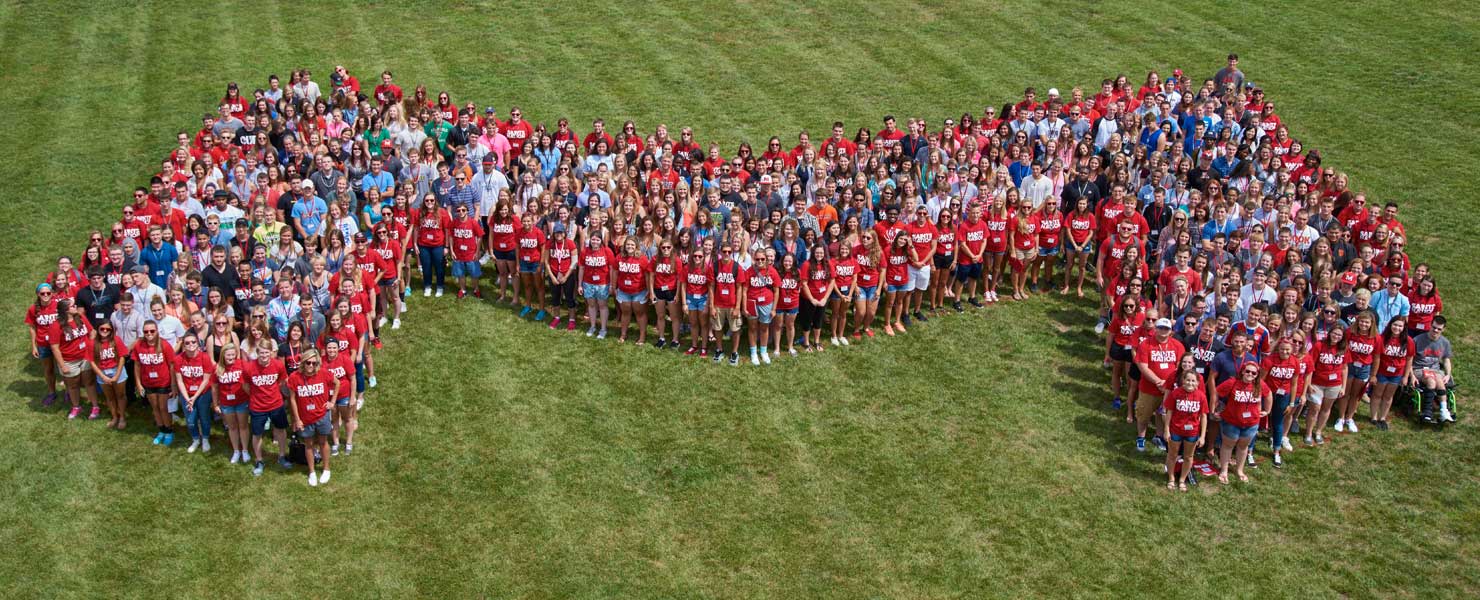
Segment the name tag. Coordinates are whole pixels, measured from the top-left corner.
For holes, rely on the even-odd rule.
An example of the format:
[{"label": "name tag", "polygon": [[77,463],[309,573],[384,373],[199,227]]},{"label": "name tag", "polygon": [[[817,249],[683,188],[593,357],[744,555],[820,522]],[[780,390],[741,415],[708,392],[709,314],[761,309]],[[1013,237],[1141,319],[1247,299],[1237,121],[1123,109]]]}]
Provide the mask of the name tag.
[{"label": "name tag", "polygon": [[1188,424],[1184,425],[1184,430],[1189,431],[1190,431],[1194,430],[1195,426],[1192,424]]},{"label": "name tag", "polygon": [[313,411],[316,410],[316,405],[312,403],[308,403],[305,408],[309,411]]},{"label": "name tag", "polygon": [[1252,417],[1252,413],[1246,411],[1242,413],[1242,417],[1247,419]]}]

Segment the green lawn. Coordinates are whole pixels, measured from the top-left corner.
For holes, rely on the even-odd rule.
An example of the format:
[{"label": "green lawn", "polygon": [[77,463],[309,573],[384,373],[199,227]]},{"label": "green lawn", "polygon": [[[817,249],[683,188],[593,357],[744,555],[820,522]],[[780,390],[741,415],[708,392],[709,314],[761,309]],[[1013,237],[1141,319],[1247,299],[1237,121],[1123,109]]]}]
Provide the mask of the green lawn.
[{"label": "green lawn", "polygon": [[578,3],[540,8],[388,3],[138,3],[0,3],[0,180],[6,184],[0,292],[8,316],[0,356],[0,576],[7,596],[327,597],[710,597],[1287,596],[1474,597],[1480,594],[1480,447],[1472,420],[1437,433],[1401,425],[1293,453],[1284,471],[1258,468],[1250,485],[1165,493],[1157,459],[1133,452],[1131,429],[1109,412],[1089,303],[1045,299],[932,322],[920,333],[757,369],[710,365],[546,331],[488,304],[414,300],[404,329],[388,336],[355,456],[337,463],[332,485],[310,490],[301,473],[252,476],[219,453],[208,458],[152,447],[142,412],[123,434],[40,407],[40,372],[27,357],[21,316],[34,284],[61,252],[77,253],[86,228],[102,227],[173,142],[236,79],[248,90],[301,65],[323,75],[341,62],[368,82],[383,68],[461,101],[522,106],[535,122],[568,116],[583,133],[592,118],[694,126],[700,140],[734,144],[824,127],[834,119],[875,127],[883,113],[941,118],[1017,98],[1025,85],[1066,89],[1121,72],[1138,81],[1149,67],[1209,75],[1233,49],[1297,134],[1377,198],[1400,201],[1416,255],[1436,267],[1464,382],[1477,382],[1475,327],[1477,190],[1470,163],[1479,150],[1476,10],[1467,3],[1031,3],[879,2],[860,3]]}]

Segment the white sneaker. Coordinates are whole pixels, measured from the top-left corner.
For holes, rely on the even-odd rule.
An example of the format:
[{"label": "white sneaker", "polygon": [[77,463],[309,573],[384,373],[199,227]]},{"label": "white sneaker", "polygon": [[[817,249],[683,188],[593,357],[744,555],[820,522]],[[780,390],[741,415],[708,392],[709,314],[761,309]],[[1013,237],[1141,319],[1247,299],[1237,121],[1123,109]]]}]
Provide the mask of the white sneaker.
[{"label": "white sneaker", "polygon": [[208,453],[212,450],[208,439],[203,439],[201,442],[201,449],[202,453]]},{"label": "white sneaker", "polygon": [[[407,307],[405,303],[398,301],[399,309],[398,308],[399,313],[403,314],[407,311]],[[396,320],[399,321],[399,319]]]},{"label": "white sneaker", "polygon": [[319,479],[319,483],[323,484],[327,484],[329,482],[331,474],[330,470],[324,469],[320,475]]},{"label": "white sneaker", "polygon": [[1286,451],[1293,451],[1293,447],[1289,440],[1287,436],[1282,438],[1281,445],[1282,449]]},{"label": "white sneaker", "polygon": [[356,400],[356,411],[362,410],[364,404],[364,400],[363,395]]},{"label": "white sneaker", "polygon": [[401,327],[401,318],[395,318],[392,322],[391,329],[395,330]]},{"label": "white sneaker", "polygon": [[1335,431],[1339,433],[1343,433],[1346,429],[1345,424],[1345,419],[1338,419],[1335,425]]},{"label": "white sneaker", "polygon": [[831,345],[836,347],[840,345],[837,337],[831,337],[830,340]]},{"label": "white sneaker", "polygon": [[238,464],[240,456],[240,453],[237,451],[233,451],[230,459],[229,464]]},{"label": "white sneaker", "polygon": [[1311,436],[1307,436],[1304,441],[1307,446],[1310,446],[1315,444],[1315,439]]},{"label": "white sneaker", "polygon": [[435,293],[435,297],[442,297],[444,293],[444,288],[438,288]]},{"label": "white sneaker", "polygon": [[1353,419],[1347,419],[1347,423],[1348,431],[1352,433],[1358,433],[1358,427],[1356,423]]},{"label": "white sneaker", "polygon": [[1097,323],[1094,329],[1097,336],[1098,335],[1103,334],[1104,330],[1105,330],[1106,326],[1103,322],[1097,322]]},{"label": "white sneaker", "polygon": [[843,337],[838,338],[842,346],[846,346],[850,345],[850,343],[847,336],[843,336]]},{"label": "white sneaker", "polygon": [[757,366],[761,365],[760,364],[759,358],[757,352],[752,351],[750,355],[750,360],[753,365]]},{"label": "white sneaker", "polygon": [[308,476],[308,482],[311,487],[315,487],[318,485],[319,481],[317,474],[315,472],[311,471]]},{"label": "white sneaker", "polygon": [[763,363],[769,365],[773,363],[768,352],[762,351],[760,355]]},{"label": "white sneaker", "polygon": [[200,446],[199,440],[193,440],[187,449],[187,453],[194,453]]},{"label": "white sneaker", "polygon": [[383,316],[382,316],[378,319],[377,326],[380,327],[384,327],[387,323],[387,318]]},{"label": "white sneaker", "polygon": [[427,287],[428,288],[424,288],[424,291],[423,296],[426,297],[431,297],[432,293],[432,292],[431,288]]},{"label": "white sneaker", "polygon": [[1446,406],[1441,406],[1440,420],[1444,422],[1454,422],[1455,420],[1453,416]]},{"label": "white sneaker", "polygon": [[592,337],[596,334],[596,330],[595,326],[591,326],[585,333],[586,337]]}]

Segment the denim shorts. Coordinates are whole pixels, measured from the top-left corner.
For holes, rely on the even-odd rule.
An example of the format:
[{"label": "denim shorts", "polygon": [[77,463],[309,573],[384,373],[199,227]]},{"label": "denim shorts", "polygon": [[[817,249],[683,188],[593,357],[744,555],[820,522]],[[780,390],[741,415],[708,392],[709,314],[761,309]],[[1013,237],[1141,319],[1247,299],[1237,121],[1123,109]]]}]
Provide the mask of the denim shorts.
[{"label": "denim shorts", "polygon": [[601,302],[606,301],[610,296],[610,286],[605,284],[593,284],[582,281],[582,294],[586,299]]},{"label": "denim shorts", "polygon": [[50,358],[53,355],[50,346],[38,346],[37,351],[39,358],[44,359]]},{"label": "denim shorts", "polygon": [[879,295],[879,290],[877,285],[873,286],[860,286],[856,289],[858,290],[856,297],[857,300],[868,301],[876,300]]},{"label": "denim shorts", "polygon": [[754,304],[754,315],[746,315],[753,316],[758,323],[763,324],[770,324],[774,317],[775,303],[771,304]]},{"label": "denim shorts", "polygon": [[481,266],[477,260],[472,261],[453,261],[452,266],[451,273],[454,278],[464,277],[468,277],[476,279],[481,278]]},{"label": "denim shorts", "polygon": [[262,436],[266,431],[266,427],[269,421],[274,429],[288,429],[289,422],[286,411],[284,407],[280,407],[268,412],[264,412],[250,411],[250,429],[253,436]]},{"label": "denim shorts", "polygon": [[1363,365],[1355,363],[1350,363],[1348,369],[1348,377],[1362,381],[1366,381],[1370,378],[1373,368],[1371,364]]},{"label": "denim shorts", "polygon": [[1401,385],[1405,376],[1400,375],[1396,376],[1378,375],[1378,384],[1395,385]]},{"label": "denim shorts", "polygon": [[1246,427],[1239,427],[1223,421],[1220,428],[1223,437],[1227,439],[1246,439],[1250,440],[1254,439],[1258,431],[1258,426],[1257,424]]},{"label": "denim shorts", "polygon": [[248,404],[244,402],[233,406],[222,404],[218,406],[223,414],[243,414],[248,412]]},{"label": "denim shorts", "polygon": [[[128,381],[128,374],[126,369],[116,368],[111,369],[105,369],[104,373],[107,377],[111,377],[121,370],[122,374],[116,383],[120,384]],[[98,376],[98,385],[105,385],[102,376]]]},{"label": "denim shorts", "polygon": [[540,267],[540,263],[533,261],[525,261],[521,260],[519,263],[519,272],[523,274],[534,274],[538,272]]},{"label": "denim shorts", "polygon": [[351,397],[345,397],[337,400],[334,403],[336,407],[346,407],[351,405]]},{"label": "denim shorts", "polygon": [[516,259],[516,254],[514,250],[504,251],[493,250],[492,254],[497,261],[512,261]]},{"label": "denim shorts", "polygon": [[846,294],[848,294],[851,288],[845,287],[839,287],[832,292],[830,296],[829,301],[835,300],[839,300],[843,299]]},{"label": "denim shorts", "polygon": [[331,436],[334,430],[333,422],[330,413],[325,413],[320,419],[312,423],[303,423],[303,427],[299,434],[300,439],[307,439],[318,436],[327,437]]},{"label": "denim shorts", "polygon": [[1198,440],[1199,435],[1191,435],[1171,434],[1170,437],[1171,441],[1176,442],[1180,442],[1196,444]]},{"label": "denim shorts", "polygon": [[800,306],[787,309],[776,309],[776,314],[781,315],[798,315]]},{"label": "denim shorts", "polygon": [[708,300],[707,295],[698,295],[690,294],[686,296],[686,308],[690,311],[699,311],[707,308]]},{"label": "denim shorts", "polygon": [[908,283],[904,285],[886,285],[887,292],[891,294],[912,291],[912,287]]},{"label": "denim shorts", "polygon": [[1057,256],[1060,252],[1060,246],[1053,246],[1046,248],[1040,247],[1038,254],[1042,257],[1050,257]]},{"label": "denim shorts", "polygon": [[629,294],[618,289],[616,294],[618,303],[630,303],[645,304],[647,300],[647,294],[646,290],[641,290],[637,292]]}]

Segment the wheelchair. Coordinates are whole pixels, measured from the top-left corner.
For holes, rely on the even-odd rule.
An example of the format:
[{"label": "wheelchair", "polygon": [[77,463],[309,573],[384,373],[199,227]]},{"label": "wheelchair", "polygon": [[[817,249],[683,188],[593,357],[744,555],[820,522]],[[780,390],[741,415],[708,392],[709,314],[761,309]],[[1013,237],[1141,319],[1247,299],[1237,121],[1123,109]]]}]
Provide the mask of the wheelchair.
[{"label": "wheelchair", "polygon": [[1456,400],[1457,383],[1453,379],[1441,390],[1433,390],[1432,404],[1426,407],[1425,403],[1424,390],[1421,385],[1411,386],[1402,386],[1395,394],[1394,405],[1420,424],[1432,424],[1442,427],[1448,423],[1440,418],[1441,408],[1446,408],[1452,419],[1457,421],[1459,417]]}]

